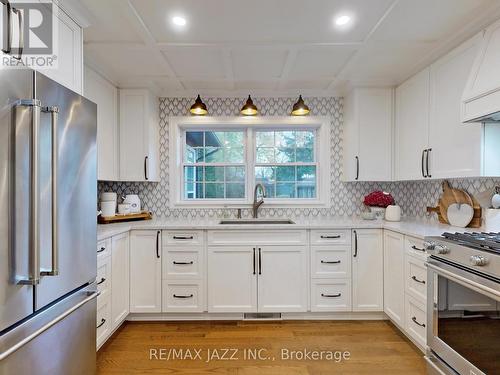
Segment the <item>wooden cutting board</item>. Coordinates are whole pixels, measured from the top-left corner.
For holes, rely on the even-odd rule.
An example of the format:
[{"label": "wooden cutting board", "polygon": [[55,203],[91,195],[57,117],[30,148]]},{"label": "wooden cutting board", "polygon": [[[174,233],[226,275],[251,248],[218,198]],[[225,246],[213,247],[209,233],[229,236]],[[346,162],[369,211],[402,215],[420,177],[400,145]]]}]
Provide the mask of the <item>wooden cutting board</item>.
[{"label": "wooden cutting board", "polygon": [[123,222],[131,221],[146,220],[151,220],[152,218],[152,213],[147,211],[142,211],[144,212],[131,214],[122,215],[118,214],[112,217],[104,217],[100,215],[98,217],[98,223],[101,224],[107,224]]},{"label": "wooden cutting board", "polygon": [[453,204],[466,204],[474,207],[473,201],[470,195],[462,190],[451,188],[451,187],[448,181],[443,181],[443,194],[440,200],[439,207],[441,216],[448,224],[449,222],[447,215],[448,207]]}]

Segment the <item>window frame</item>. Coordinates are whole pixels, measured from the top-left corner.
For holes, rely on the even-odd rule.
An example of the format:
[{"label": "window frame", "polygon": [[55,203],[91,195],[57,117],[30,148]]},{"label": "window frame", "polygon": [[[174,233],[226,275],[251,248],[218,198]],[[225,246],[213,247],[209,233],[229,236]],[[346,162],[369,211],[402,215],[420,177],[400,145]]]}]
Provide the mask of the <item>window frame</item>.
[{"label": "window frame", "polygon": [[[324,116],[295,117],[291,116],[281,117],[276,116],[264,117],[203,117],[169,116],[169,163],[170,189],[169,204],[171,208],[200,208],[251,207],[253,200],[253,194],[255,183],[255,175],[256,157],[255,153],[256,141],[256,130],[262,131],[297,130],[316,130],[314,151],[316,168],[316,198],[294,198],[290,199],[276,198],[266,198],[263,206],[275,208],[316,207],[326,208],[330,206],[330,122],[330,117]],[[243,130],[246,137],[244,154],[245,158],[245,199],[196,199],[188,200],[184,199],[184,139],[186,131],[213,131]],[[179,176],[173,180],[172,176]]]}]

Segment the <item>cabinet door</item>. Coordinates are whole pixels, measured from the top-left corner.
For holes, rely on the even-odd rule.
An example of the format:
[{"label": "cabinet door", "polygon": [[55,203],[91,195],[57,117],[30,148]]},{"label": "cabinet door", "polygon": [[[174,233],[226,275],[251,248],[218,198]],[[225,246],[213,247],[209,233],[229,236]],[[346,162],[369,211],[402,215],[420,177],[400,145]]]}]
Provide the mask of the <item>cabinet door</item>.
[{"label": "cabinet door", "polygon": [[384,252],[383,256],[384,262],[384,311],[399,327],[404,327],[404,293],[405,289],[404,266],[404,236],[398,233],[384,231]]},{"label": "cabinet door", "polygon": [[132,231],[130,237],[130,312],[161,312],[161,231]]},{"label": "cabinet door", "polygon": [[483,130],[481,125],[470,126],[462,124],[461,115],[462,96],[478,47],[479,42],[478,38],[473,38],[446,55],[431,66],[430,76],[431,90],[430,142],[431,154],[430,174],[435,178],[471,177],[482,175],[482,148],[483,144],[482,137]]},{"label": "cabinet door", "polygon": [[57,68],[55,69],[39,70],[44,74],[55,81],[63,85],[79,94],[82,94],[83,78],[83,40],[81,27],[72,20],[62,9],[58,9],[57,16],[58,27]]},{"label": "cabinet door", "polygon": [[308,288],[307,267],[308,267],[306,246],[263,246],[258,248],[258,312],[304,312],[308,310]]},{"label": "cabinet door", "polygon": [[129,234],[127,233],[112,237],[112,253],[111,257],[112,261],[112,275],[111,292],[112,329],[115,329],[125,319],[129,312],[129,279],[130,275],[129,262]]},{"label": "cabinet door", "polygon": [[118,89],[97,73],[88,67],[85,67],[85,82],[84,95],[97,104],[97,126],[98,180],[102,180],[115,181],[119,179],[118,162],[118,99]]},{"label": "cabinet door", "polygon": [[257,248],[249,246],[231,246],[229,247],[209,247],[208,252],[208,312],[257,312]]},{"label": "cabinet door", "polygon": [[392,110],[393,95],[391,89],[364,89],[359,92],[358,103],[359,112],[358,115],[358,121],[359,129],[358,133],[359,143],[359,181],[390,181],[392,178],[392,126],[393,108]]},{"label": "cabinet door", "polygon": [[423,179],[422,166],[422,154],[424,150],[428,148],[429,140],[429,108],[430,104],[429,91],[429,69],[427,68],[399,86],[396,90],[396,122],[395,131],[396,135],[395,140],[395,176],[397,180],[414,180]]},{"label": "cabinet door", "polygon": [[362,229],[353,231],[353,311],[383,311],[383,241],[382,230],[374,229]]}]

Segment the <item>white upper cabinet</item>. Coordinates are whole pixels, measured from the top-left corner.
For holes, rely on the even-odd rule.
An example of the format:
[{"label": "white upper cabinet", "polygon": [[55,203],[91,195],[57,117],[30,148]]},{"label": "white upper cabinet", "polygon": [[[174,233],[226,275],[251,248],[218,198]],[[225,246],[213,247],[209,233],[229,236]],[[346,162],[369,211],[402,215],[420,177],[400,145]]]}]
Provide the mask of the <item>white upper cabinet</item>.
[{"label": "white upper cabinet", "polygon": [[487,116],[500,111],[500,69],[498,68],[500,64],[500,20],[485,30],[484,35],[481,39],[481,44],[473,64],[463,95],[463,106],[462,121],[468,121]]},{"label": "white upper cabinet", "polygon": [[[411,78],[396,89],[395,164],[395,180],[407,180],[494,176],[500,175],[500,170],[494,161],[500,158],[500,140],[490,138],[499,132],[494,129],[499,125],[464,125],[461,120],[462,93],[479,46],[480,37],[474,37],[453,50],[426,69]],[[492,127],[492,131],[488,131],[488,127]]]},{"label": "white upper cabinet", "polygon": [[157,99],[147,89],[121,89],[119,92],[119,142],[120,156],[119,160],[120,180],[125,181],[158,181],[159,177],[159,147],[158,143],[159,135],[159,107]]},{"label": "white upper cabinet", "polygon": [[430,103],[429,82],[429,69],[425,69],[405,82],[396,89],[396,117],[395,140],[395,180],[413,180],[425,178],[424,165],[424,152],[428,148],[429,136],[429,107]]},{"label": "white upper cabinet", "polygon": [[61,9],[59,8],[57,12],[58,42],[57,57],[58,65],[56,69],[38,70],[55,81],[82,95],[83,87],[83,35],[82,28],[69,16]]},{"label": "white upper cabinet", "polygon": [[463,125],[461,119],[461,101],[464,88],[479,45],[479,38],[473,38],[452,51],[433,64],[430,71],[430,95],[431,101],[429,142],[430,156],[429,173],[433,178],[470,177],[483,175],[482,159],[483,135],[483,128],[479,125]]},{"label": "white upper cabinet", "polygon": [[93,70],[86,66],[84,77],[84,95],[97,104],[97,136],[98,168],[98,180],[104,180],[115,181],[119,179],[118,160],[118,89],[108,81]]},{"label": "white upper cabinet", "polygon": [[362,88],[356,89],[346,98],[344,105],[345,110],[344,121],[344,172],[343,177],[345,181],[388,181],[392,179],[392,145],[393,89],[373,89]]}]

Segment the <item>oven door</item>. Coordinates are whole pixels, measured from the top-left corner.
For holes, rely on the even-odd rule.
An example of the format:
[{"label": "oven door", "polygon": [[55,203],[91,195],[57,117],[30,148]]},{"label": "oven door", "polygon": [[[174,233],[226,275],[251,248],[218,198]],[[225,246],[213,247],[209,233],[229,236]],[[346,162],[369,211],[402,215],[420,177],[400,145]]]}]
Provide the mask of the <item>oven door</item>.
[{"label": "oven door", "polygon": [[500,280],[463,269],[443,262],[437,258],[432,257],[427,261],[428,271],[428,344],[432,360],[440,360],[457,372],[462,375],[500,374]]}]

